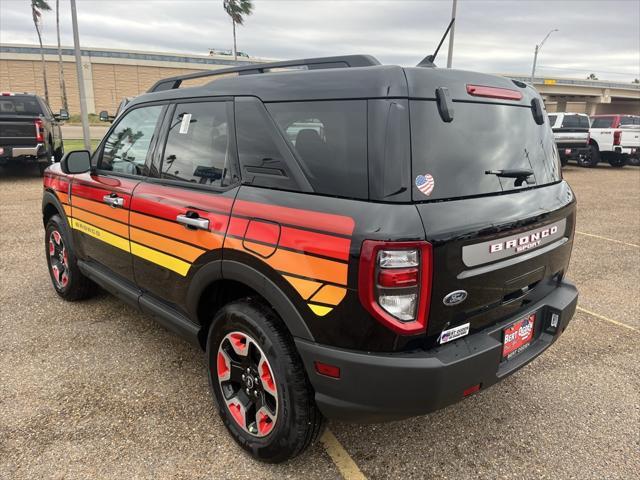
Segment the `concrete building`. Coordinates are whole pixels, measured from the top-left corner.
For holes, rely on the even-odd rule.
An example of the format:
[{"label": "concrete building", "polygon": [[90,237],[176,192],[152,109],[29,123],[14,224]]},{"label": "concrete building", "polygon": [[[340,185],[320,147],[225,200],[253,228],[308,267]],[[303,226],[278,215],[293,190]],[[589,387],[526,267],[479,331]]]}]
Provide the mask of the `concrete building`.
[{"label": "concrete building", "polygon": [[[238,61],[227,55],[188,55],[169,53],[130,51],[96,48],[82,48],[82,66],[89,113],[96,113],[103,110],[114,112],[122,99],[142,94],[159,79],[206,70],[213,70],[232,66],[264,62],[268,60],[239,57]],[[31,92],[44,96],[40,50],[38,46],[9,44],[0,44],[0,91]],[[53,111],[59,110],[62,104],[58,67],[58,54],[56,46],[44,46],[50,104]],[[64,74],[70,113],[79,113],[79,97],[73,48],[65,47],[62,50]],[[202,83],[211,82],[211,78],[198,81]]]},{"label": "concrete building", "polygon": [[[250,58],[234,61],[229,55],[189,55],[170,53],[131,51],[97,48],[82,48],[82,63],[89,113],[96,113],[102,110],[114,112],[122,98],[139,95],[161,78],[207,70],[213,70],[236,65],[264,62],[264,59]],[[563,111],[583,112],[591,115],[603,113],[640,114],[640,85],[630,83],[550,77],[535,77],[533,84],[543,94],[548,112]],[[43,86],[39,47],[31,45],[0,44],[0,91],[21,91],[34,92],[43,95]],[[60,108],[61,104],[56,46],[45,46],[45,56],[51,108],[55,111]],[[71,48],[63,47],[64,70],[70,113],[79,113],[79,98],[76,78],[75,59]],[[505,74],[509,78],[529,82],[529,77]],[[212,79],[208,78],[198,81],[204,84]]]}]

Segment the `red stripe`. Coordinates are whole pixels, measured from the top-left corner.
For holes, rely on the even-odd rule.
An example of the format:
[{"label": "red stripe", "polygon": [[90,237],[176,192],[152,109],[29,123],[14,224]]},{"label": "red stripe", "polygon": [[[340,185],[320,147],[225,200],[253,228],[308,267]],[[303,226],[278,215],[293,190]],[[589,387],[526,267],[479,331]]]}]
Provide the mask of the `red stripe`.
[{"label": "red stripe", "polygon": [[105,202],[103,197],[113,193],[117,193],[118,196],[124,199],[123,209],[128,209],[131,201],[131,196],[129,193],[125,193],[121,191],[116,192],[112,190],[87,185],[87,184],[74,183],[72,190],[72,195],[81,197],[99,202]]},{"label": "red stripe", "polygon": [[194,207],[185,205],[181,202],[173,202],[174,198],[150,196],[144,194],[139,196],[137,190],[131,205],[131,210],[137,212],[175,222],[178,215],[184,215],[187,210],[198,212],[200,217],[209,219],[210,225],[210,230],[224,233],[227,227],[228,217],[226,214],[208,212]]},{"label": "red stripe", "polygon": [[269,205],[265,204],[241,200],[237,200],[234,206],[234,214],[255,218],[259,218],[273,221],[279,223],[297,226],[350,236],[353,232],[355,226],[355,222],[351,217],[286,207]]},{"label": "red stripe", "polygon": [[225,213],[230,213],[233,202],[233,199],[214,193],[205,193],[193,191],[180,187],[152,184],[145,183],[139,186],[135,193],[136,197],[140,196],[156,202],[168,201],[165,199],[170,198],[172,204],[186,208],[193,207],[204,210],[216,210]]}]

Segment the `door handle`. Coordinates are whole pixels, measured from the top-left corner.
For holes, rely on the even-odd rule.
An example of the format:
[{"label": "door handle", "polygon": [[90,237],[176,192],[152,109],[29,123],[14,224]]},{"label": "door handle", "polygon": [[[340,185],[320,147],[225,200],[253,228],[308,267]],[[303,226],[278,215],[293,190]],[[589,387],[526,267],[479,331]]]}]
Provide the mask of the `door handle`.
[{"label": "door handle", "polygon": [[124,199],[120,197],[119,198],[116,194],[112,193],[113,194],[105,195],[103,198],[103,202],[109,205],[114,208],[121,207],[125,206],[124,205]]},{"label": "door handle", "polygon": [[183,225],[188,228],[192,229],[209,230],[209,219],[204,218],[200,218],[196,212],[189,212],[185,215],[178,215],[176,218],[177,222]]}]

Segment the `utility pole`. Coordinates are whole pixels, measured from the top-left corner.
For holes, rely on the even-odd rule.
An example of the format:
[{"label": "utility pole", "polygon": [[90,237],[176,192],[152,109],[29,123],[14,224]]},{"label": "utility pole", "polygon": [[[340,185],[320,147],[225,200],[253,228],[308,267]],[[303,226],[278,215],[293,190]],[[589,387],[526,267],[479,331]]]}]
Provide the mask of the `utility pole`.
[{"label": "utility pole", "polygon": [[90,132],[88,120],[88,115],[86,103],[86,96],[82,63],[77,20],[76,4],[76,0],[70,0],[71,6],[74,47],[77,75],[77,79],[80,97],[80,105],[82,125],[84,145],[86,150],[91,151],[90,138]]},{"label": "utility pole", "polygon": [[545,42],[553,32],[557,32],[559,30],[557,29],[553,29],[546,35],[541,43],[535,46],[533,63],[531,76],[530,81],[532,85],[534,80],[537,58],[539,51],[542,47]]},{"label": "utility pole", "polygon": [[[447,64],[447,68],[452,68],[453,47],[454,43],[455,23],[454,21],[451,28],[449,40],[448,51]],[[451,20],[455,20],[456,14],[457,0],[453,0],[452,7]]]}]

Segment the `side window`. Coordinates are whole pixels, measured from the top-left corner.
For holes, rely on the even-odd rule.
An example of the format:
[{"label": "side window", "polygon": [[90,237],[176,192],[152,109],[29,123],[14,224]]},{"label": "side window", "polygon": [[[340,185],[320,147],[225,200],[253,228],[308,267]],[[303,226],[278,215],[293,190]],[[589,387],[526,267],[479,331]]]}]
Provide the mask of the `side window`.
[{"label": "side window", "polygon": [[205,185],[224,186],[230,184],[230,131],[228,109],[228,102],[219,101],[217,102],[187,103],[176,105],[173,117],[170,124],[161,169],[161,178]]},{"label": "side window", "polygon": [[614,117],[601,117],[593,119],[591,126],[591,128],[611,128],[613,123]]},{"label": "side window", "polygon": [[289,102],[268,104],[267,108],[294,148],[311,184],[316,192],[324,194],[355,198],[368,198],[367,141],[367,114],[366,101],[356,100],[341,101]]},{"label": "side window", "polygon": [[98,169],[103,170],[133,175],[141,175],[147,158],[159,118],[163,109],[161,105],[133,109],[122,118],[111,132],[105,142]]},{"label": "side window", "polygon": [[555,124],[557,119],[557,115],[548,115],[549,121],[551,127],[554,127]]}]

